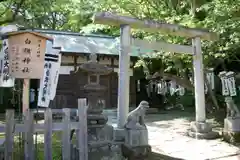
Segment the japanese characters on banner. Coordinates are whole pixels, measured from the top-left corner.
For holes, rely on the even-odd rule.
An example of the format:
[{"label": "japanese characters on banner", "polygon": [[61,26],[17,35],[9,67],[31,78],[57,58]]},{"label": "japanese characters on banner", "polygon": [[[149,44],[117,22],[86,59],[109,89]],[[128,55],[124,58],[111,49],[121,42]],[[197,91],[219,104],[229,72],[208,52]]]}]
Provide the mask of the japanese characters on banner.
[{"label": "japanese characters on banner", "polygon": [[44,75],[40,82],[40,87],[38,97],[38,106],[47,107],[49,106],[50,100],[52,100],[55,98],[57,85],[59,76],[61,62],[60,47],[58,47],[52,48],[52,44],[53,45],[51,41],[47,41],[47,47],[45,57],[44,71]]},{"label": "japanese characters on banner", "polygon": [[[13,87],[15,82],[15,78],[12,77],[9,72],[9,58],[8,39],[4,38],[2,42],[2,48],[0,52],[0,87]],[[0,32],[2,34],[6,34],[8,32],[17,31],[18,29],[19,28],[15,25],[6,25],[8,26],[1,27]]]},{"label": "japanese characters on banner", "polygon": [[227,73],[226,71],[223,71],[219,73],[219,76],[221,80],[222,88],[222,95],[225,96],[229,95],[229,92],[227,82],[226,72]]},{"label": "japanese characters on banner", "polygon": [[10,64],[10,73],[13,77],[17,78],[28,79],[38,79],[42,78],[42,74],[44,65],[44,58],[46,45],[46,41],[48,38],[39,34],[32,32],[18,32],[14,33],[10,33],[8,36],[9,36],[9,49]]},{"label": "japanese characters on banner", "polygon": [[8,44],[8,39],[3,39],[2,44],[2,48],[0,54],[1,55],[0,58],[0,87],[13,87],[15,82],[15,78],[13,78],[10,74],[9,58],[9,54],[8,49],[9,51]]},{"label": "japanese characters on banner", "polygon": [[56,93],[56,92],[59,76],[61,64],[61,56],[60,52],[61,48],[59,47],[54,47],[52,50],[53,55],[54,55],[52,59],[53,60],[52,63],[51,79],[51,85],[50,89],[51,87],[50,98],[52,100],[54,100]]},{"label": "japanese characters on banner", "polygon": [[49,98],[50,93],[50,89],[51,85],[50,77],[52,65],[49,60],[49,55],[51,55],[52,48],[53,44],[51,41],[46,41],[46,47],[45,60],[44,65],[43,78],[41,78],[40,83],[40,87],[38,95],[38,106],[44,107],[48,107],[50,102],[50,96]]},{"label": "japanese characters on banner", "polygon": [[178,87],[179,95],[182,96],[185,94],[185,88],[179,85]]},{"label": "japanese characters on banner", "polygon": [[215,85],[214,82],[214,73],[213,68],[209,68],[207,73],[206,74],[207,80],[210,85],[212,90],[213,90]]},{"label": "japanese characters on banner", "polygon": [[227,72],[223,71],[219,73],[219,76],[221,80],[222,86],[222,95],[225,96],[236,96],[237,94],[235,81],[234,72]]},{"label": "japanese characters on banner", "polygon": [[174,95],[175,94],[177,85],[176,86],[176,81],[172,81],[168,82],[170,83],[170,95]]},{"label": "japanese characters on banner", "polygon": [[235,81],[234,72],[230,72],[232,71],[226,73],[227,80],[227,84],[229,89],[229,95],[232,96],[236,96],[237,94],[236,86]]},{"label": "japanese characters on banner", "polygon": [[[214,80],[214,69],[213,68],[209,68],[208,70],[207,68],[206,77],[207,83],[205,83],[205,92],[206,94],[209,90],[208,86],[209,84],[210,88],[212,90],[214,90],[214,85],[215,87]],[[208,82],[208,85],[207,84]]]},{"label": "japanese characters on banner", "polygon": [[168,90],[166,81],[161,81],[161,82],[157,84],[157,93],[163,95],[165,95],[167,93],[167,89]]}]

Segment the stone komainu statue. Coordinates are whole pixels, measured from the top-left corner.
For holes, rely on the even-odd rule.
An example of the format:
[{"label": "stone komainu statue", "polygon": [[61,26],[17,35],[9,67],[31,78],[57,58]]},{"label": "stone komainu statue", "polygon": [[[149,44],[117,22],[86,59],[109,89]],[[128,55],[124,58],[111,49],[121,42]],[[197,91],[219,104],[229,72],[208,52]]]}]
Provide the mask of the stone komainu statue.
[{"label": "stone komainu statue", "polygon": [[129,113],[127,119],[127,123],[125,124],[125,128],[130,129],[134,129],[138,130],[142,129],[146,129],[146,126],[144,122],[144,119],[146,111],[149,107],[149,103],[146,101],[141,101],[138,107]]}]

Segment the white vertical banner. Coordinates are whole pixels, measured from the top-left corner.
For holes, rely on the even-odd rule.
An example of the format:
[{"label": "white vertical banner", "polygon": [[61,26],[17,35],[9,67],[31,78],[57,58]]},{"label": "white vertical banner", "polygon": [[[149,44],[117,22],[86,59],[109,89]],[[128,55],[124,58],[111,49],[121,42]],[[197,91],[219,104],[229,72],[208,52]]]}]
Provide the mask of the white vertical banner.
[{"label": "white vertical banner", "polygon": [[214,72],[212,72],[210,76],[211,86],[213,91],[215,88],[215,80],[214,75],[215,77]]},{"label": "white vertical banner", "polygon": [[179,92],[179,95],[182,96],[185,94],[185,88],[179,85],[178,87],[179,91],[178,89]]},{"label": "white vertical banner", "polygon": [[1,55],[0,58],[1,56],[0,63],[0,87],[13,87],[15,83],[15,78],[11,77],[11,75],[9,73],[10,68],[9,65],[9,56],[8,49],[9,51],[8,46],[8,39],[3,39],[2,43],[2,47],[0,55]]},{"label": "white vertical banner", "polygon": [[[15,83],[15,78],[12,77],[9,73],[9,62],[8,45],[8,39],[3,39],[2,44],[2,48],[0,52],[0,87],[13,87]],[[6,25],[8,26],[1,27],[0,30],[0,34],[6,34],[7,32],[11,32],[19,30],[17,29],[19,28],[15,25]]]},{"label": "white vertical banner", "polygon": [[215,86],[214,79],[214,69],[213,68],[209,68],[207,71],[206,75],[207,81],[210,86],[213,91]]},{"label": "white vertical banner", "polygon": [[223,82],[222,87],[223,87],[222,90],[222,95],[227,96],[230,94],[229,90],[228,81],[227,77],[223,77],[222,79],[221,77],[222,84]]},{"label": "white vertical banner", "polygon": [[51,76],[51,82],[50,89],[51,87],[50,91],[51,89],[50,96],[50,100],[54,100],[56,93],[58,82],[60,70],[61,64],[61,53],[60,55],[61,48],[59,47],[54,47],[52,50],[53,56]]},{"label": "white vertical banner", "polygon": [[204,84],[204,93],[207,94],[208,90],[208,86],[206,82]]},{"label": "white vertical banner", "polygon": [[227,79],[227,83],[229,91],[229,95],[232,96],[236,96],[237,94],[236,86],[235,81],[234,72],[228,72],[226,73]]},{"label": "white vertical banner", "polygon": [[0,80],[1,78],[2,71],[3,67],[3,63],[4,57],[3,46],[0,50]]},{"label": "white vertical banner", "polygon": [[161,82],[157,84],[157,94],[162,94],[162,87],[163,87]]},{"label": "white vertical banner", "polygon": [[164,81],[164,94],[165,96],[168,92],[168,85],[166,81]]},{"label": "white vertical banner", "polygon": [[228,82],[227,81],[226,73],[227,72],[223,71],[219,73],[219,76],[221,80],[222,86],[222,95],[224,96],[228,96],[229,94]]},{"label": "white vertical banner", "polygon": [[141,83],[140,85],[140,80],[137,80],[137,92],[140,92],[140,87]]},{"label": "white vertical banner", "polygon": [[150,97],[150,85],[148,83],[146,86],[146,89],[148,97]]},{"label": "white vertical banner", "polygon": [[[0,60],[3,60],[4,58],[4,53],[2,47],[3,48],[3,44],[1,49],[0,50]],[[0,74],[1,72],[1,63],[0,65]]]},{"label": "white vertical banner", "polygon": [[176,82],[177,81],[170,81],[170,95],[174,95],[176,90],[177,85]]},{"label": "white vertical banner", "polygon": [[167,84],[165,81],[161,80],[157,85],[158,91],[157,89],[157,94],[166,95],[167,91],[168,91]]},{"label": "white vertical banner", "polygon": [[38,94],[38,106],[43,107],[48,107],[50,102],[50,95],[51,75],[51,71],[52,65],[49,58],[52,53],[52,49],[53,43],[50,41],[46,41],[46,47],[45,60],[43,77],[40,81],[40,86]]}]

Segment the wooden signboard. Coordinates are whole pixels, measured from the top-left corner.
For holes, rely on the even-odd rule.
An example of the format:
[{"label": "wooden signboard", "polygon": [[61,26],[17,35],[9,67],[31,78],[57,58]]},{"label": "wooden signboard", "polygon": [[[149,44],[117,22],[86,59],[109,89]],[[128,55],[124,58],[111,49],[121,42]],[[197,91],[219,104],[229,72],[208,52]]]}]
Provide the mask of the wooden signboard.
[{"label": "wooden signboard", "polygon": [[52,40],[51,38],[40,34],[35,32],[29,32],[23,31],[25,32],[12,32],[7,35],[8,36],[9,44],[9,57],[10,75],[16,78],[27,79],[40,79],[43,77],[44,65],[44,61],[46,46],[46,41],[48,40]]}]

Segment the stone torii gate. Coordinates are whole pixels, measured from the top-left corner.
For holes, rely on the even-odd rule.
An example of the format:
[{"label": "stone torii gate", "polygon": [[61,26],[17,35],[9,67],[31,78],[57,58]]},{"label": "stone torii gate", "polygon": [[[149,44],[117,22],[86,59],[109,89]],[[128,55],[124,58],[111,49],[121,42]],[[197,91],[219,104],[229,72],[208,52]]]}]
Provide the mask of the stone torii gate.
[{"label": "stone torii gate", "polygon": [[[133,45],[145,48],[151,48],[154,50],[162,50],[171,52],[186,53],[193,55],[194,80],[195,92],[195,98],[196,118],[195,122],[191,122],[189,135],[194,137],[205,138],[212,138],[216,135],[212,131],[210,124],[206,123],[205,99],[204,86],[203,60],[202,56],[201,39],[213,41],[218,40],[218,36],[216,33],[212,33],[205,30],[190,28],[174,24],[168,24],[164,22],[159,22],[148,20],[141,20],[134,18],[126,16],[121,16],[108,12],[101,12],[95,14],[93,18],[94,23],[101,24],[120,26],[121,33],[120,38],[119,70],[118,91],[118,128],[123,128],[126,121],[129,110],[129,79],[128,70],[130,65],[129,54],[131,45]],[[151,43],[146,41],[134,39],[131,38],[131,27],[133,28],[142,29],[149,32],[160,32],[166,34],[184,37],[192,39],[192,46],[174,44],[170,44],[162,42],[153,42]]]}]

